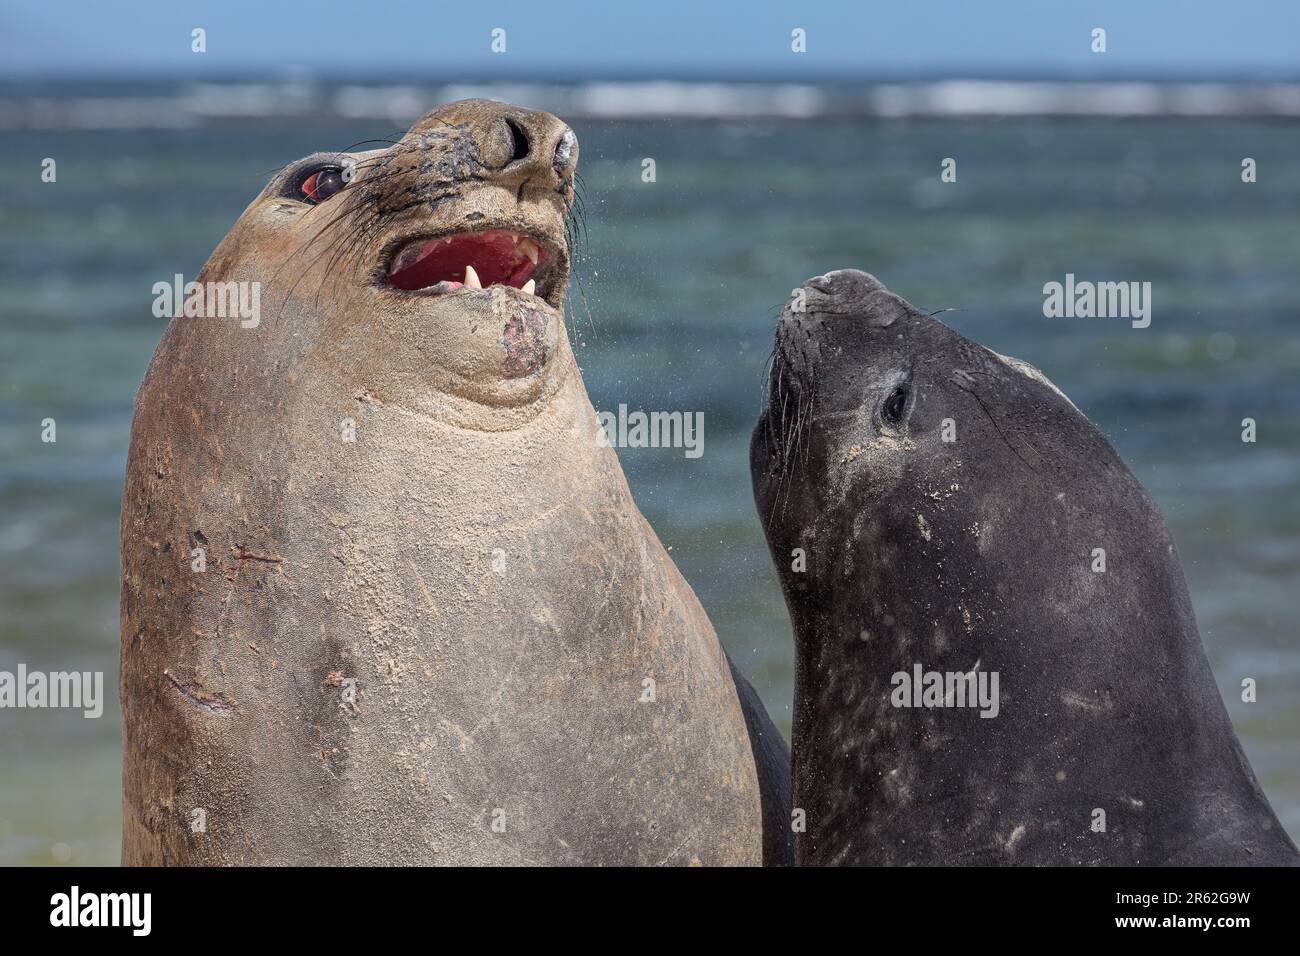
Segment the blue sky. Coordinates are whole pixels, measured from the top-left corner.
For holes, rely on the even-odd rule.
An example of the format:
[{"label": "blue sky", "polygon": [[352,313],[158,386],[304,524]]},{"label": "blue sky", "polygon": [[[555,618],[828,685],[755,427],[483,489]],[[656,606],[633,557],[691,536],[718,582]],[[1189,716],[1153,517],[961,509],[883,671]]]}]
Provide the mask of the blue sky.
[{"label": "blue sky", "polygon": [[[1300,76],[1300,0],[833,0],[829,2],[707,2],[703,0],[629,0],[436,3],[429,0],[324,0],[290,3],[262,0],[94,2],[87,0],[5,0],[0,12],[0,73],[23,76],[111,73],[182,73],[199,77],[251,73],[415,73],[435,78],[537,76],[574,79],[594,75],[702,75],[795,78],[830,74],[905,75],[1231,76]],[[1089,52],[1090,30],[1105,27],[1109,51],[1103,56]],[[197,26],[207,30],[207,54],[190,53],[190,30]],[[506,28],[507,53],[494,55],[488,48],[493,27]],[[790,30],[807,29],[808,53],[790,53]]]}]

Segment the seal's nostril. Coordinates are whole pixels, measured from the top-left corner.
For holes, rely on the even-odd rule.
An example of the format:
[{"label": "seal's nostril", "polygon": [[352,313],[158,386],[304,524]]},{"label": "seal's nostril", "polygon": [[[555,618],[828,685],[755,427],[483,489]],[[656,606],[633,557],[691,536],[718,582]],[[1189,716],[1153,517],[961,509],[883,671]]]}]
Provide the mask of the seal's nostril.
[{"label": "seal's nostril", "polygon": [[564,169],[569,165],[576,139],[572,130],[566,129],[556,147],[553,162],[553,166],[558,173],[563,173]]},{"label": "seal's nostril", "polygon": [[510,131],[512,139],[512,152],[509,162],[514,162],[524,158],[529,154],[530,146],[528,136],[522,125],[512,118],[508,117],[504,120]]}]

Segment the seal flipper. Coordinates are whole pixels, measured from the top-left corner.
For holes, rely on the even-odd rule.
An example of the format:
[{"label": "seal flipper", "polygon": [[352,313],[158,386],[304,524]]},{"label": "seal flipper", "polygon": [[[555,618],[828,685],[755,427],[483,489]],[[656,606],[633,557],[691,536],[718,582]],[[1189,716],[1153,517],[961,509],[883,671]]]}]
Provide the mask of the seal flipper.
[{"label": "seal flipper", "polygon": [[759,782],[763,836],[762,859],[764,866],[794,866],[793,834],[791,828],[791,756],[788,744],[773,723],[756,691],[727,654],[727,660],[741,705],[750,739]]}]

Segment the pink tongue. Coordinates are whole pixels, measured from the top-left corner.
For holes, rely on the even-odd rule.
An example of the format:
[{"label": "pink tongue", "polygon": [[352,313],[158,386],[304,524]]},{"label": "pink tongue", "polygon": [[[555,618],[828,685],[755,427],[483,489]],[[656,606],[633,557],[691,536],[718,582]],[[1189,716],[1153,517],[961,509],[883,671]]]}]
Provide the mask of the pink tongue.
[{"label": "pink tongue", "polygon": [[536,267],[518,248],[511,233],[501,230],[490,230],[480,233],[464,234],[426,242],[411,259],[403,258],[404,265],[389,274],[389,283],[397,288],[408,290],[431,287],[445,281],[463,285],[466,267],[473,266],[483,287],[500,283],[520,287]]}]

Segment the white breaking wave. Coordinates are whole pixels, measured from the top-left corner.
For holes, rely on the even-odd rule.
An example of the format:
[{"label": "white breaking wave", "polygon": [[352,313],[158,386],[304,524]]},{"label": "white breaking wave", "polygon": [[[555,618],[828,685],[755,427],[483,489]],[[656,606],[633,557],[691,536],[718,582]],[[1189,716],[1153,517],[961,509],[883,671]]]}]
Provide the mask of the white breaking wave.
[{"label": "white breaking wave", "polygon": [[869,118],[1003,116],[1136,117],[1300,116],[1300,82],[1095,82],[951,80],[864,84],[655,81],[596,81],[571,84],[514,82],[442,84],[326,84],[296,78],[288,82],[190,84],[171,95],[7,95],[0,87],[0,129],[123,129],[184,128],[232,120],[254,121],[287,118],[334,119],[383,119],[404,125],[433,105],[470,97],[499,100],[550,111],[569,119],[810,119],[822,117]]}]

